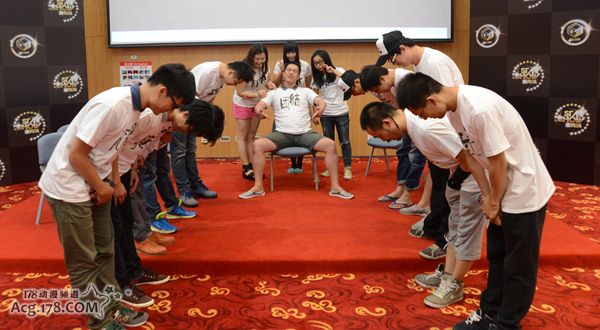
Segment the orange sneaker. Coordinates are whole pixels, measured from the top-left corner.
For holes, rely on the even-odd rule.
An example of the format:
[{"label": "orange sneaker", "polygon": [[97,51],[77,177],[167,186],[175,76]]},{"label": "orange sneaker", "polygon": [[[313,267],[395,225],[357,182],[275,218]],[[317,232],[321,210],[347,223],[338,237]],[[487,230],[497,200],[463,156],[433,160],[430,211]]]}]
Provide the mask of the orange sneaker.
[{"label": "orange sneaker", "polygon": [[167,253],[167,249],[164,247],[160,245],[149,239],[147,239],[140,243],[136,242],[135,241],[136,250],[145,254],[152,255],[163,255]]},{"label": "orange sneaker", "polygon": [[169,246],[173,244],[174,244],[175,238],[170,236],[166,236],[154,231],[151,231],[150,235],[147,237],[153,242],[163,246]]}]

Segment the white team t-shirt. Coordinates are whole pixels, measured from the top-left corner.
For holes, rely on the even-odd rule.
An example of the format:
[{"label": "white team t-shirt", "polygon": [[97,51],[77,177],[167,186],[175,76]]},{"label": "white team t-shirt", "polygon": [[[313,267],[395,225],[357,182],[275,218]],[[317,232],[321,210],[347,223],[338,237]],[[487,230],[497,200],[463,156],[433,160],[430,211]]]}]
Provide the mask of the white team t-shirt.
[{"label": "white team t-shirt", "polygon": [[[311,84],[311,88],[318,89],[319,96],[325,101],[326,105],[325,110],[322,115],[327,116],[336,116],[343,115],[349,112],[347,102],[343,100],[344,93],[341,89],[337,84],[340,78],[336,77],[335,81],[331,82],[325,82],[320,88],[316,86],[313,79]],[[335,70],[343,74],[346,71],[342,68],[338,66]],[[320,71],[314,74],[322,74]]]},{"label": "white team t-shirt", "polygon": [[452,59],[442,52],[428,47],[424,47],[424,51],[419,64],[415,65],[415,72],[420,72],[430,76],[444,86],[455,86],[465,84],[460,70]]},{"label": "white team t-shirt", "polygon": [[[246,87],[244,91],[257,92],[264,89],[269,77],[269,73],[268,69],[263,79],[260,69],[253,69],[253,81],[246,83]],[[234,90],[233,103],[239,106],[250,108],[254,108],[261,98],[251,99],[243,98],[237,94],[237,90]]]},{"label": "white team t-shirt", "polygon": [[119,153],[119,172],[121,176],[131,169],[131,165],[135,162],[138,156],[148,153],[157,148],[161,136],[165,133],[171,130],[171,122],[167,120],[168,114],[164,113],[156,116],[151,109],[146,109],[140,115],[133,133],[128,138],[124,146]]},{"label": "white team t-shirt", "polygon": [[[299,86],[304,87],[306,86],[305,78],[308,77],[312,75],[312,71],[310,66],[309,63],[303,60],[300,60],[301,68],[300,75],[300,79]],[[278,61],[273,70],[274,75],[279,76],[282,74],[283,68],[283,63],[282,61]]]},{"label": "white team t-shirt", "polygon": [[279,132],[298,135],[308,132],[312,129],[311,122],[310,108],[318,95],[310,89],[305,87],[285,88],[280,87],[276,89],[269,91],[264,99],[260,100],[274,108],[275,130]]},{"label": "white team t-shirt", "polygon": [[219,69],[221,62],[217,61],[210,62],[204,62],[194,67],[191,71],[195,78],[196,82],[196,97],[207,102],[211,102],[216,96],[222,88],[224,83],[220,76]]},{"label": "white team t-shirt", "polygon": [[58,143],[40,180],[39,185],[43,192],[52,198],[72,203],[90,201],[90,187],[81,175],[74,169],[69,161],[69,156],[75,137],[92,147],[89,157],[100,179],[106,179],[112,171],[111,163],[126,143],[128,138],[134,130],[138,119],[140,115],[140,111],[133,109],[130,87],[116,87],[101,93],[90,100],[79,112],[74,118]]},{"label": "white team t-shirt", "polygon": [[[407,125],[407,132],[414,144],[426,158],[440,168],[449,169],[454,172],[458,166],[459,162],[456,158],[464,148],[458,135],[447,119],[422,119],[407,110],[405,113]],[[476,192],[480,190],[472,175],[471,175],[462,183],[461,190],[472,192]]]},{"label": "white team t-shirt", "polygon": [[370,92],[382,102],[391,105],[398,109],[398,104],[396,98],[396,87],[402,78],[407,74],[411,73],[411,71],[404,69],[400,68],[396,68],[394,71],[394,83],[389,92],[380,93]]},{"label": "white team t-shirt", "polygon": [[545,205],[555,191],[555,187],[523,120],[515,108],[508,102],[492,91],[481,87],[465,85],[459,85],[456,111],[447,113],[447,117],[459,135],[466,149],[481,163],[484,168],[489,168],[488,157],[504,152],[508,164],[507,175],[507,190],[501,204],[502,211],[509,213],[524,213],[536,211]]}]

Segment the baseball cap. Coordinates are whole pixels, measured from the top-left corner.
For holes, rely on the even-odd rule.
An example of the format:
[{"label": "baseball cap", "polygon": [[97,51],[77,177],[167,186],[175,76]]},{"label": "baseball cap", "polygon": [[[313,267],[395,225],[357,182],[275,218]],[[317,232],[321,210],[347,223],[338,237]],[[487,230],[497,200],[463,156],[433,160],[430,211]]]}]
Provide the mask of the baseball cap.
[{"label": "baseball cap", "polygon": [[376,45],[379,51],[379,57],[375,65],[382,66],[388,59],[391,56],[399,51],[398,49],[400,45],[413,43],[412,39],[404,37],[401,31],[395,30],[384,34],[376,41]]},{"label": "baseball cap", "polygon": [[338,80],[337,85],[341,88],[344,93],[343,101],[344,100],[345,101],[349,99],[352,95],[352,88],[354,87],[355,81],[360,76],[353,70],[348,70],[342,74]]}]

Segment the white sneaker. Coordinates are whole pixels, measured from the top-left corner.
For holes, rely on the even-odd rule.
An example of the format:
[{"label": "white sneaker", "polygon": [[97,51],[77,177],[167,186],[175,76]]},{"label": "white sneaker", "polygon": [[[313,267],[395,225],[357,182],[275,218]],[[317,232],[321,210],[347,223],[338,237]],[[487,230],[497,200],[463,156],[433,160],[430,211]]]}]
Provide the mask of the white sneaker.
[{"label": "white sneaker", "polygon": [[435,308],[442,308],[459,301],[463,299],[463,292],[464,282],[454,279],[451,275],[447,274],[442,277],[441,283],[434,293],[428,296],[424,300],[424,302],[427,306]]}]

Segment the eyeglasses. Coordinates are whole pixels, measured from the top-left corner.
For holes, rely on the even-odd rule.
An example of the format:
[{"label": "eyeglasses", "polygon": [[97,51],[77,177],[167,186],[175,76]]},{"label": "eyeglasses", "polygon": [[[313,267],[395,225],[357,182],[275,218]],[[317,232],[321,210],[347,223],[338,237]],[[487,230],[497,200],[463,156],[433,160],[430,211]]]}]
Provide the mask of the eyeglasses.
[{"label": "eyeglasses", "polygon": [[395,62],[396,56],[397,58],[398,53],[394,53],[394,55],[392,57],[388,58],[388,61],[392,64],[396,63]]},{"label": "eyeglasses", "polygon": [[171,95],[168,96],[170,97],[173,104],[173,109],[179,108],[182,105],[178,104],[177,105],[176,99]]}]

